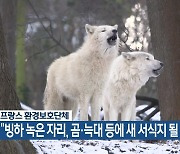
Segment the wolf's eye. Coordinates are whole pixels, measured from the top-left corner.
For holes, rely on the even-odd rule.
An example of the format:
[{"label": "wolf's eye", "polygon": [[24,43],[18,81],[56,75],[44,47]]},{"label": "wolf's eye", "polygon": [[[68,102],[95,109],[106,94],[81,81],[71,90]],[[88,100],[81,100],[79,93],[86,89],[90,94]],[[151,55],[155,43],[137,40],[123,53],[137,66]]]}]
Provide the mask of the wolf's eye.
[{"label": "wolf's eye", "polygon": [[105,32],[106,30],[105,29],[100,32]]},{"label": "wolf's eye", "polygon": [[146,57],[146,60],[150,60],[149,57]]}]

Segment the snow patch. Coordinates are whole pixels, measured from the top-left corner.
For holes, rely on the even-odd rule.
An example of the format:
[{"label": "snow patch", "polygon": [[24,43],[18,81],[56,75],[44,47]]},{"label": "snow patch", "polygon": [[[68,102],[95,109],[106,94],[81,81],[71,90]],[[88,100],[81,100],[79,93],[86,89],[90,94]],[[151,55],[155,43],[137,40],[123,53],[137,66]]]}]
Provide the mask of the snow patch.
[{"label": "snow patch", "polygon": [[89,141],[81,140],[72,140],[68,141],[64,140],[54,141],[56,140],[51,140],[39,141],[33,140],[31,141],[37,150],[38,154],[45,154],[43,153],[52,154],[72,154],[76,153],[93,154],[117,154],[121,153],[128,154],[142,153],[151,154],[163,154],[176,153],[180,153],[180,145],[179,141],[171,141],[161,142],[147,143],[143,141],[120,141],[116,140],[110,141],[105,141],[87,140]]}]

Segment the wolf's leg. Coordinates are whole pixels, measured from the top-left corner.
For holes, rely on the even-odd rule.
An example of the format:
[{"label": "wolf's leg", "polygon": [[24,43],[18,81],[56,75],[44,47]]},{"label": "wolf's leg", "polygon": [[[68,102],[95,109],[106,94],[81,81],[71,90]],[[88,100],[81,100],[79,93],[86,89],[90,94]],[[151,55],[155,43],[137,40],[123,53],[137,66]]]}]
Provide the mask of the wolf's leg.
[{"label": "wolf's leg", "polygon": [[130,121],[131,119],[132,112],[131,114],[132,110],[132,109],[131,105],[133,104],[129,104],[127,105],[123,108],[122,109],[121,116],[121,120],[124,121]]},{"label": "wolf's leg", "polygon": [[131,110],[131,120],[134,121],[136,120],[136,100],[135,97],[132,103]]},{"label": "wolf's leg", "polygon": [[72,103],[74,104],[72,110],[72,115],[73,121],[74,119],[77,115],[78,109],[78,103],[76,102]]},{"label": "wolf's leg", "polygon": [[78,102],[74,99],[66,97],[63,97],[64,105],[65,106],[65,110],[72,110],[72,119],[74,119],[76,117],[78,109]]},{"label": "wolf's leg", "polygon": [[104,95],[103,102],[103,106],[104,116],[104,120],[107,121],[109,120],[109,106],[110,108],[109,103],[108,101],[105,97]]},{"label": "wolf's leg", "polygon": [[88,97],[82,97],[79,99],[80,111],[80,120],[83,121],[88,121],[88,110],[89,102],[90,98]]},{"label": "wolf's leg", "polygon": [[109,112],[109,120],[112,121],[117,121],[118,120],[118,116],[119,114],[118,109],[110,105]]},{"label": "wolf's leg", "polygon": [[92,97],[91,104],[91,120],[93,121],[97,120],[95,121],[100,120],[100,109],[102,105],[100,100],[101,98],[101,96],[99,95],[95,95]]}]

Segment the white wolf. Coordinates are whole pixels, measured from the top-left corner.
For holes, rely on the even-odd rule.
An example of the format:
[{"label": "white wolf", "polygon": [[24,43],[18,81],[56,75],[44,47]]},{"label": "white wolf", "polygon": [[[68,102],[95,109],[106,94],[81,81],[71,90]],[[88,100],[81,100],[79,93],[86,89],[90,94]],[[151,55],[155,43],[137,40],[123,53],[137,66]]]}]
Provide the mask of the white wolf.
[{"label": "white wolf", "polygon": [[53,109],[54,110],[59,109],[66,110],[72,110],[74,119],[77,112],[78,105],[80,109],[80,120],[88,120],[88,107],[90,102],[91,110],[92,120],[100,120],[99,115],[101,104],[100,98],[102,97],[102,93],[103,89],[110,66],[112,62],[118,55],[118,51],[119,39],[117,31],[118,25],[112,26],[107,25],[97,26],[93,26],[86,24],[85,27],[87,34],[85,41],[80,49],[73,53],[65,57],[62,57],[54,61],[50,66],[48,70],[47,78],[47,82],[45,91],[44,102],[44,108],[49,110]]},{"label": "white wolf", "polygon": [[[135,112],[136,99],[135,96],[138,90],[148,81],[150,77],[156,77],[160,75],[160,72],[163,66],[163,63],[159,61],[154,59],[153,55],[150,54],[145,52],[123,52],[120,56],[115,59],[111,66],[110,74],[105,87],[103,98],[103,104],[105,120],[135,120],[136,113]],[[121,119],[119,118],[120,116],[121,114]]]}]

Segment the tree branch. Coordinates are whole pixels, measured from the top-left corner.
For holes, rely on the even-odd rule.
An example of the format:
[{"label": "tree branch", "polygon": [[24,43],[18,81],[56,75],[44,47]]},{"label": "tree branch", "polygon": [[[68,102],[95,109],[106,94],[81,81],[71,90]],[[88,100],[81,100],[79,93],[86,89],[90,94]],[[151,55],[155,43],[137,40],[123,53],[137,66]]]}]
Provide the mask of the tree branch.
[{"label": "tree branch", "polygon": [[35,56],[36,56],[43,53],[47,52],[52,49],[56,47],[57,46],[59,45],[56,44],[54,45],[49,48],[45,50],[41,50],[40,52],[37,52],[26,58],[25,62],[26,60],[26,62]]},{"label": "tree branch", "polygon": [[32,9],[38,19],[38,20],[42,26],[44,30],[54,42],[58,45],[69,54],[70,53],[72,53],[64,46],[54,37],[52,33],[51,34],[45,26],[44,26],[43,22],[39,16],[39,15],[33,5],[30,0],[26,0],[28,1],[28,3]]}]

